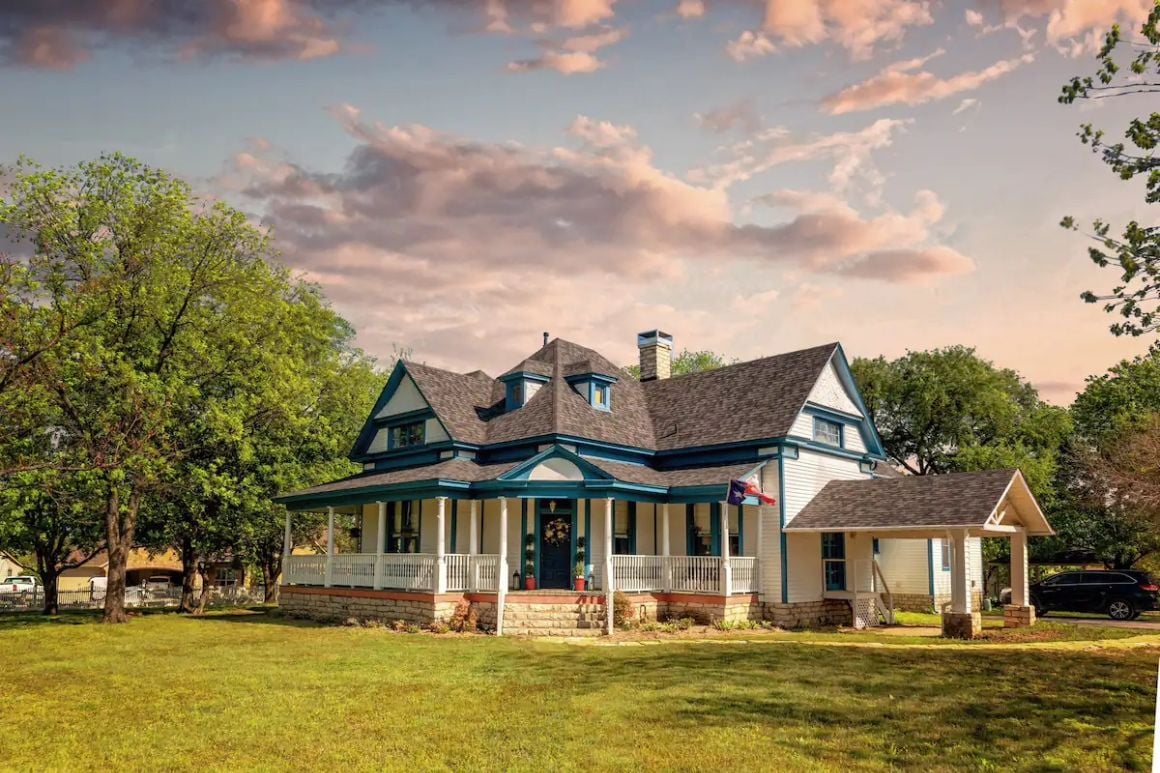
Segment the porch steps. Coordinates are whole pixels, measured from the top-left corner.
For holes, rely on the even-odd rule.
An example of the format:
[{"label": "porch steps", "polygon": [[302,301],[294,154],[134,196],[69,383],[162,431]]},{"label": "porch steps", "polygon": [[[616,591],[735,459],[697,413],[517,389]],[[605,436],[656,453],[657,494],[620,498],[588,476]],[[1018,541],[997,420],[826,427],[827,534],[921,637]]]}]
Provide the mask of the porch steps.
[{"label": "porch steps", "polygon": [[603,604],[583,603],[524,603],[505,605],[504,628],[506,634],[518,636],[549,636],[566,637],[603,635],[604,609]]}]

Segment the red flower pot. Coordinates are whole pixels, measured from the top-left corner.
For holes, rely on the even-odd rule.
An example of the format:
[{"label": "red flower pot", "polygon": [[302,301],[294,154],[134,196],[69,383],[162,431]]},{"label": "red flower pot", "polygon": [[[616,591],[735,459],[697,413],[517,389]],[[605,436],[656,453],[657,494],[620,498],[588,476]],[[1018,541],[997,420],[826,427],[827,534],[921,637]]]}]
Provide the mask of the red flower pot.
[{"label": "red flower pot", "polygon": [[525,590],[536,590],[536,582],[535,578],[531,576],[527,576],[525,579]]},{"label": "red flower pot", "polygon": [[574,579],[575,589],[577,592],[581,592],[585,591],[586,585],[586,579],[582,577],[578,577]]}]

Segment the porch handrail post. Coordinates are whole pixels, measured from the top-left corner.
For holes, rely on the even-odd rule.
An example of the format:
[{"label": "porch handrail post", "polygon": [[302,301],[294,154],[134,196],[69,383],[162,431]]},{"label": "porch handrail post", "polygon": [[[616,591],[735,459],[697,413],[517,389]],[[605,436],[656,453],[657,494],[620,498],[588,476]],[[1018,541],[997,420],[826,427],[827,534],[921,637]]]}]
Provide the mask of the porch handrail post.
[{"label": "porch handrail post", "polygon": [[614,624],[614,577],[613,554],[613,499],[609,496],[605,501],[605,532],[604,536],[605,560],[606,629],[609,635],[613,634]]},{"label": "porch handrail post", "polygon": [[335,511],[333,506],[327,506],[328,519],[327,538],[327,550],[324,583],[324,587],[331,587],[332,583],[335,547],[334,526],[334,519]]},{"label": "porch handrail post", "polygon": [[507,575],[508,569],[508,518],[507,497],[500,497],[499,551],[497,585],[496,626],[496,633],[498,637],[503,635],[504,612],[508,579]]},{"label": "porch handrail post", "polygon": [[1012,591],[1011,600],[1012,605],[1023,607],[1029,606],[1027,535],[1022,528],[1018,528],[1012,535],[1010,541],[1010,575]]},{"label": "porch handrail post", "polygon": [[479,564],[475,557],[478,553],[478,507],[479,501],[472,499],[470,503],[469,534],[469,541],[468,552],[470,556],[470,571],[468,581],[468,590],[473,591],[478,590],[479,582]]},{"label": "porch handrail post", "polygon": [[378,502],[376,542],[376,557],[374,571],[373,587],[377,590],[383,588],[384,572],[386,532],[386,501]]},{"label": "porch handrail post", "polygon": [[721,569],[720,590],[722,595],[728,597],[732,592],[732,579],[730,558],[729,537],[730,533],[729,526],[729,505],[728,501],[721,501],[720,506],[721,519],[720,536]]},{"label": "porch handrail post", "polygon": [[446,593],[447,585],[446,541],[445,524],[445,515],[447,496],[436,497],[437,504],[436,517],[436,553],[437,567],[435,593],[440,594]]},{"label": "porch handrail post", "polygon": [[672,589],[672,568],[670,558],[670,511],[668,502],[662,505],[662,549],[663,565],[662,574],[663,590],[670,593]]}]

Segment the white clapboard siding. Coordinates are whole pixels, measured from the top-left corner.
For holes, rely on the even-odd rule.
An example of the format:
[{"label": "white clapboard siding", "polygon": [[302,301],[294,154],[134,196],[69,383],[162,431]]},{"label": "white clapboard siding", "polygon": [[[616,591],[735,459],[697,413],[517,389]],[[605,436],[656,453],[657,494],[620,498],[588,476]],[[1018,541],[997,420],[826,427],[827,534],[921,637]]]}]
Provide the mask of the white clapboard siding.
[{"label": "white clapboard siding", "polygon": [[[762,538],[762,561],[760,565],[762,576],[762,584],[765,601],[781,602],[781,552],[780,529],[780,502],[774,506],[762,506],[754,509],[759,510],[763,519]],[[765,492],[780,499],[777,460],[772,460],[762,469],[762,487]]]},{"label": "white clapboard siding", "polygon": [[[811,452],[803,449],[797,459],[785,459],[785,502],[787,525],[829,481],[837,479],[844,480],[864,479],[870,477],[860,471],[858,461]],[[820,535],[816,533],[795,534],[790,532],[787,536],[788,577],[788,601],[793,602],[817,600],[821,598],[823,590]]]},{"label": "white clapboard siding", "polygon": [[[808,398],[808,403],[832,409],[855,416],[863,415],[839,379],[832,361],[822,371]],[[814,417],[810,414],[803,412],[796,417],[789,435],[813,440],[813,423]],[[847,425],[844,434],[844,447],[852,451],[866,452],[865,440],[860,432]]]},{"label": "white clapboard siding", "polygon": [[906,594],[929,594],[928,553],[928,541],[924,539],[894,539],[882,538],[879,540],[880,550],[878,560],[887,584],[893,593]]},{"label": "white clapboard siding", "polygon": [[[942,569],[943,563],[942,555],[943,551],[943,541],[935,538],[932,545],[932,563],[935,582],[935,595],[949,597],[951,593],[951,571]],[[966,542],[968,565],[968,583],[974,583],[973,588],[981,591],[983,587],[983,576],[982,543],[981,538],[968,538]]]}]

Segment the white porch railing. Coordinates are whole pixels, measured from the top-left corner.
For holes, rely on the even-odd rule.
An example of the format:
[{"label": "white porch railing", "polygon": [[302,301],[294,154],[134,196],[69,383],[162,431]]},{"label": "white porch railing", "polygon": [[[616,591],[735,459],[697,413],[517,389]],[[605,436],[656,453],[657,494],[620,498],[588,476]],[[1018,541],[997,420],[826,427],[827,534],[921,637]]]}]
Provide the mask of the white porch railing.
[{"label": "white porch railing", "polygon": [[[721,580],[723,559],[716,556],[677,556],[617,555],[612,558],[614,589],[629,592],[666,591],[718,594],[722,592]],[[755,557],[730,557],[733,594],[758,592],[760,583],[759,562]]]},{"label": "white porch railing", "polygon": [[[380,557],[372,553],[337,554],[332,557],[331,587],[376,588],[399,590],[435,591],[439,559],[434,554],[385,554]],[[498,555],[446,554],[445,558],[447,577],[447,591],[452,592],[478,591],[493,592],[498,590]],[[284,557],[284,582],[295,585],[326,585],[327,555],[309,555]]]},{"label": "white porch railing", "polygon": [[283,567],[284,583],[289,584],[322,584],[325,576],[326,555],[292,555],[283,558]]},{"label": "white porch railing", "polygon": [[758,558],[753,557],[732,557],[730,561],[732,576],[732,589],[734,594],[759,592],[760,571]]},{"label": "white porch railing", "polygon": [[[333,558],[332,566],[331,585],[337,587],[373,587],[375,571],[375,554],[335,554]],[[325,556],[323,562],[325,574]]]}]

